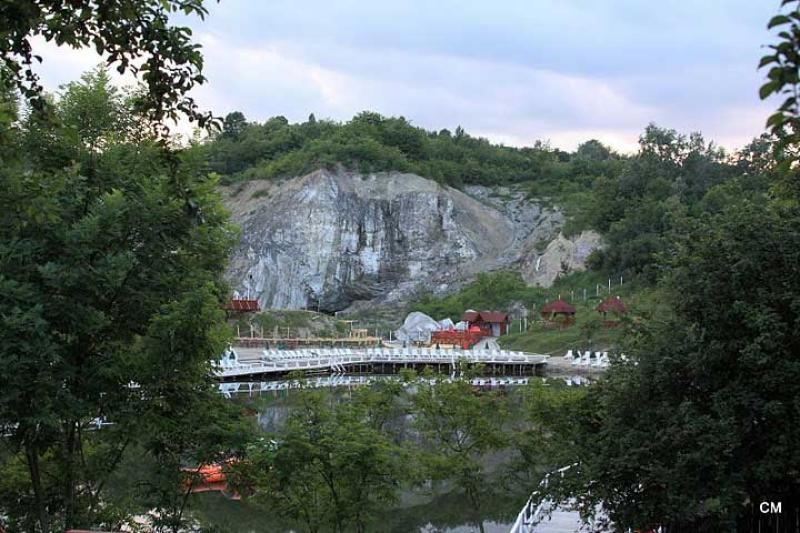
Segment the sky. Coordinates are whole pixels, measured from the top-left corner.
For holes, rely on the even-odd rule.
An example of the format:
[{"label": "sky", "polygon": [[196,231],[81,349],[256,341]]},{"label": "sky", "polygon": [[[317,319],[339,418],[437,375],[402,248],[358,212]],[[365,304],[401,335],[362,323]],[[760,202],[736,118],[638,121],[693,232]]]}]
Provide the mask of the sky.
[{"label": "sky", "polygon": [[[779,11],[780,0],[474,0],[223,0],[205,3],[210,15],[203,21],[195,17],[176,19],[176,23],[189,25],[203,49],[207,83],[192,93],[202,108],[220,116],[239,110],[252,122],[282,114],[292,122],[303,121],[310,115],[344,122],[363,109],[406,118],[416,125],[433,130],[462,126],[468,133],[508,145],[527,146],[540,139],[568,151],[593,137],[624,153],[635,151],[639,135],[650,121],[686,133],[696,131],[732,151],[762,132],[764,123],[776,102],[760,102],[757,91],[765,75],[756,68],[767,44],[776,41],[765,28],[769,18]],[[93,51],[64,49],[38,39],[33,48],[45,58],[38,71],[50,91],[102,61]]]}]

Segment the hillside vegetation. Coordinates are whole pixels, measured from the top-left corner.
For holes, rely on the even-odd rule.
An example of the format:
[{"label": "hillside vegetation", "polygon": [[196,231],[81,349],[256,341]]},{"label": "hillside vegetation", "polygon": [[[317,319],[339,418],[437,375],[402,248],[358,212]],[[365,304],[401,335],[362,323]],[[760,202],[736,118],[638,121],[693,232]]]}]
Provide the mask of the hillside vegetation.
[{"label": "hillside vegetation", "polygon": [[226,116],[222,131],[203,147],[208,167],[226,182],[259,179],[279,179],[303,174],[319,168],[342,168],[360,172],[407,171],[456,187],[471,184],[490,186],[511,184],[526,191],[530,197],[561,205],[569,216],[564,231],[568,234],[591,228],[605,235],[609,247],[592,259],[592,268],[613,276],[643,276],[651,282],[657,278],[657,255],[665,253],[675,231],[680,232],[684,221],[721,210],[730,199],[744,195],[764,200],[773,164],[770,156],[774,141],[763,135],[736,154],[729,154],[697,133],[687,135],[651,124],[642,132],[638,153],[622,156],[596,140],[589,140],[570,153],[536,142],[532,147],[516,148],[490,143],[487,139],[471,136],[458,126],[453,133],[445,129],[435,132],[416,127],[403,117],[385,117],[373,112],[363,112],[344,123],[315,119],[312,114],[306,122],[291,124],[283,117],[274,117],[263,123],[250,122],[238,111]]}]

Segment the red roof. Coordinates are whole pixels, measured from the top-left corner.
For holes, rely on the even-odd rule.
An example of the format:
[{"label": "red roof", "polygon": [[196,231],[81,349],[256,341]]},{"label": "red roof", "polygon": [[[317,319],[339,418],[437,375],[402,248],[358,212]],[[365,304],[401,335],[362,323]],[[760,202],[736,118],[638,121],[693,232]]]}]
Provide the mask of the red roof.
[{"label": "red roof", "polygon": [[542,307],[541,314],[546,315],[554,313],[559,314],[575,314],[577,308],[559,299],[549,302]]},{"label": "red roof", "polygon": [[260,310],[257,300],[241,299],[231,299],[226,307],[229,310],[240,312],[251,312]]},{"label": "red roof", "polygon": [[466,311],[463,316],[462,320],[471,323],[482,321],[488,323],[504,323],[508,321],[508,316],[506,313],[495,311]]},{"label": "red roof", "polygon": [[596,310],[603,313],[612,312],[623,314],[626,312],[626,307],[622,299],[618,297],[611,297],[607,298],[600,303],[596,308]]},{"label": "red roof", "polygon": [[480,319],[485,322],[490,323],[504,323],[508,321],[508,314],[496,311],[481,311],[479,314]]}]

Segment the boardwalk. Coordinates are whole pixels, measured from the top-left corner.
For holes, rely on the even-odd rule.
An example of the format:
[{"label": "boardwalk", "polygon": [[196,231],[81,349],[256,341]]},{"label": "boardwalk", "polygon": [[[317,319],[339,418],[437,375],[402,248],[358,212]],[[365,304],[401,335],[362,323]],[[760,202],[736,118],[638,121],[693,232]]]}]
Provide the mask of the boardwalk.
[{"label": "boardwalk", "polygon": [[537,489],[531,495],[518,516],[509,533],[563,533],[584,532],[601,533],[610,532],[614,530],[601,506],[595,507],[595,516],[587,523],[583,522],[578,511],[574,509],[574,499],[567,502],[557,503],[543,497],[542,493],[553,477],[562,477],[570,470],[578,466],[578,462],[545,475]]},{"label": "boardwalk", "polygon": [[428,367],[441,372],[451,373],[462,362],[482,364],[489,375],[530,375],[542,371],[549,356],[504,350],[466,350],[407,347],[403,348],[322,348],[291,350],[263,350],[258,358],[253,358],[252,350],[247,359],[239,357],[238,350],[230,349],[220,361],[216,373],[221,380],[231,380],[251,376],[267,376],[280,377],[294,371],[301,371],[309,373],[342,373],[347,372],[389,374],[404,368],[422,369]]}]

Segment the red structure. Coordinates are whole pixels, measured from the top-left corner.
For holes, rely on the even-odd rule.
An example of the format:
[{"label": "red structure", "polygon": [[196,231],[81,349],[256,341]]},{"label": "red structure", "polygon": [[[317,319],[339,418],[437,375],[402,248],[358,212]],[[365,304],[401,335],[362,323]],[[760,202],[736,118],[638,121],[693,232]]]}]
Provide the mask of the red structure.
[{"label": "red structure", "polygon": [[184,468],[182,469],[186,476],[183,482],[184,489],[188,489],[190,493],[215,492],[220,492],[225,496],[231,499],[240,499],[239,495],[229,491],[224,468],[228,463],[215,463],[211,464],[201,465],[197,468]]},{"label": "red structure", "polygon": [[627,310],[625,304],[619,296],[606,298],[596,308],[596,310],[605,316],[609,313],[620,315],[625,314]]},{"label": "red structure", "polygon": [[469,349],[480,341],[484,336],[480,330],[476,332],[472,331],[445,330],[441,331],[435,331],[431,333],[431,344],[458,346],[463,349]]},{"label": "red structure", "polygon": [[[619,318],[626,314],[627,310],[625,304],[619,296],[614,297],[609,297],[602,301],[595,309],[604,316],[604,325],[607,327],[616,327],[620,325]],[[617,320],[611,320],[608,316],[609,312],[613,317],[617,317]]]},{"label": "red structure", "polygon": [[481,311],[467,310],[463,316],[463,321],[467,323],[467,330],[457,330],[453,329],[431,332],[431,344],[459,346],[463,349],[468,349],[477,344],[485,337],[498,336],[507,333],[510,321],[506,313],[494,311]]},{"label": "red structure", "polygon": [[567,327],[573,324],[575,319],[576,308],[560,299],[559,299],[546,303],[542,308],[541,315],[545,321],[551,324],[557,324],[562,327]]},{"label": "red structure", "polygon": [[230,299],[225,308],[228,311],[234,313],[243,313],[260,311],[260,307],[257,300],[247,299]]},{"label": "red structure", "polygon": [[484,336],[492,336],[497,337],[507,333],[510,322],[508,314],[496,311],[481,311],[467,310],[461,319],[466,322],[470,328],[477,326],[483,332]]}]

